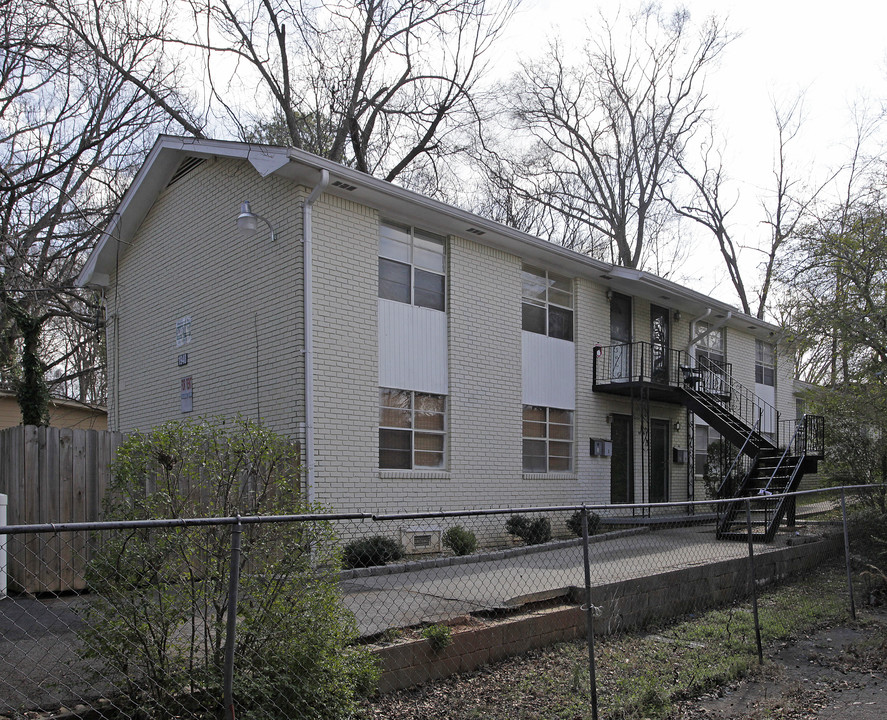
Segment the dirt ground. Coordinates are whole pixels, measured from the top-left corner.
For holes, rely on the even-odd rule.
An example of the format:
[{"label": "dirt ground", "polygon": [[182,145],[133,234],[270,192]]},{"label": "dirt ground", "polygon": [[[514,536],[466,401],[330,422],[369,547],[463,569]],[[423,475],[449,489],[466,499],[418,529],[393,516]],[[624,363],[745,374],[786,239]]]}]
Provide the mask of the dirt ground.
[{"label": "dirt ground", "polygon": [[867,621],[850,626],[837,626],[828,628],[773,649],[767,654],[767,663],[752,676],[730,686],[721,688],[701,698],[680,704],[674,717],[691,720],[714,718],[729,720],[881,720],[887,716],[887,648],[885,642],[887,627],[887,612],[866,613]]},{"label": "dirt ground", "polygon": [[[785,643],[765,649],[765,664],[738,682],[717,688],[700,697],[676,703],[668,720],[881,720],[887,717],[887,610],[866,608],[858,621],[829,627]],[[550,668],[550,657],[541,652],[532,652],[524,656],[505,661],[462,676],[456,676],[377,699],[368,716],[376,720],[415,720],[442,717],[464,720],[486,717],[535,718],[549,717],[554,710],[551,704],[538,698],[507,698],[508,688],[520,686],[527,675],[544,675]],[[555,714],[559,718],[590,717],[589,707],[559,707]]]}]

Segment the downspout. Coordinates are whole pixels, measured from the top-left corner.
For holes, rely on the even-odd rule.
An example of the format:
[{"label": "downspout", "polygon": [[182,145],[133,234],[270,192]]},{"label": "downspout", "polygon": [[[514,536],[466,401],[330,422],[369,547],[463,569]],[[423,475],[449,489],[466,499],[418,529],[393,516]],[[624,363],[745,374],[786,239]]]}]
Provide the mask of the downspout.
[{"label": "downspout", "polygon": [[315,453],[314,430],[314,392],[313,377],[314,373],[313,350],[313,283],[312,260],[312,215],[313,205],[329,184],[329,172],[325,169],[321,169],[321,179],[304,202],[303,211],[303,284],[305,403],[305,462],[307,473],[307,490],[306,497],[309,507],[315,503]]}]

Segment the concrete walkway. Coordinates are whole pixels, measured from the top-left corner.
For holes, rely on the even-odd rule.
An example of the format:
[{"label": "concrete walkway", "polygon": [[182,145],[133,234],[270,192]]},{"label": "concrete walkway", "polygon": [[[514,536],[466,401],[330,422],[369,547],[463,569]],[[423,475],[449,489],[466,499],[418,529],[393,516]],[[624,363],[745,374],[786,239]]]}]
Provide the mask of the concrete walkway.
[{"label": "concrete walkway", "polygon": [[[476,561],[465,564],[401,572],[380,574],[348,579],[342,583],[346,605],[355,614],[361,634],[372,635],[389,629],[445,620],[472,612],[519,606],[529,600],[539,600],[562,595],[571,587],[584,587],[583,547],[578,542],[568,546],[502,558],[503,553],[477,557]],[[675,529],[624,531],[594,537],[590,548],[591,586],[735,558],[748,557],[747,543],[716,541],[713,526],[694,526]],[[762,554],[785,546],[785,537],[791,533],[784,534],[770,545],[756,544],[755,554]]]}]

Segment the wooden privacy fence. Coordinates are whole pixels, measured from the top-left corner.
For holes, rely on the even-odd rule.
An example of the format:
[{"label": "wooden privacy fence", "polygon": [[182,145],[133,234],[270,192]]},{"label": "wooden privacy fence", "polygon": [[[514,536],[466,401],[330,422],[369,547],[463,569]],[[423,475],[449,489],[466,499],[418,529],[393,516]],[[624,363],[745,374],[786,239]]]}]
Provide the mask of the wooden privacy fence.
[{"label": "wooden privacy fence", "polygon": [[[101,519],[102,501],[109,483],[111,463],[124,436],[117,432],[47,427],[17,426],[0,431],[0,494],[8,495],[8,525],[97,521]],[[53,534],[18,534],[7,537],[8,577],[11,589],[34,593],[85,590],[84,569],[90,549],[88,533],[61,532]]]}]

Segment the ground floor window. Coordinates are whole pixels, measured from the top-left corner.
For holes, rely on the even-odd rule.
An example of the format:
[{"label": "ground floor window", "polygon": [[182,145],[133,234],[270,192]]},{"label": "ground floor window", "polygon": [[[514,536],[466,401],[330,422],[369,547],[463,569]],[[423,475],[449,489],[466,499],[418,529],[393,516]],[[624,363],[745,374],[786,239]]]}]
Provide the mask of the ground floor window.
[{"label": "ground floor window", "polygon": [[529,473],[568,472],[572,471],[573,444],[573,412],[569,410],[527,405],[523,407],[523,471]]},{"label": "ground floor window", "polygon": [[709,447],[711,443],[721,439],[720,434],[708,425],[696,425],[694,438],[695,456],[695,460],[694,471],[697,476],[703,477],[709,457]]},{"label": "ground floor window", "polygon": [[380,388],[379,469],[443,469],[445,465],[446,396],[387,388]]}]

